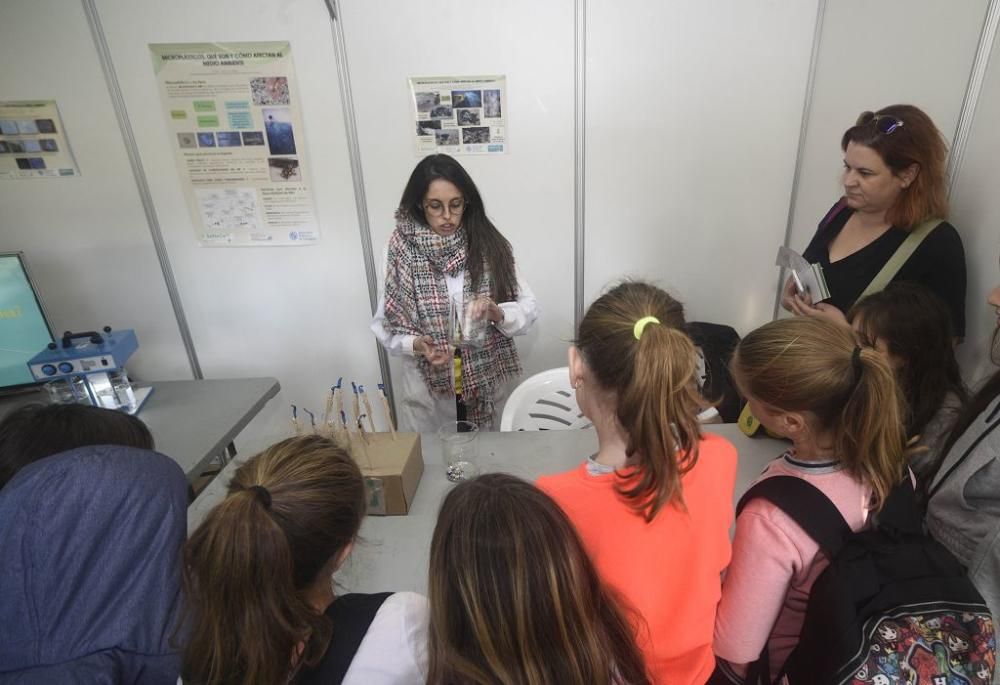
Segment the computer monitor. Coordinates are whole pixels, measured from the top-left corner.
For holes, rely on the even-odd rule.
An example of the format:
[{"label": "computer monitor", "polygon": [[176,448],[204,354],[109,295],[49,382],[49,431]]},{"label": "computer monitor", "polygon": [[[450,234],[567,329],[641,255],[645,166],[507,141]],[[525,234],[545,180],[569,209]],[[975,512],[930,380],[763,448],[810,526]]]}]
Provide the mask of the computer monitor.
[{"label": "computer monitor", "polygon": [[27,361],[45,348],[47,344],[54,341],[51,328],[36,290],[30,278],[23,252],[0,252],[0,392],[32,385],[36,383],[28,369]]}]

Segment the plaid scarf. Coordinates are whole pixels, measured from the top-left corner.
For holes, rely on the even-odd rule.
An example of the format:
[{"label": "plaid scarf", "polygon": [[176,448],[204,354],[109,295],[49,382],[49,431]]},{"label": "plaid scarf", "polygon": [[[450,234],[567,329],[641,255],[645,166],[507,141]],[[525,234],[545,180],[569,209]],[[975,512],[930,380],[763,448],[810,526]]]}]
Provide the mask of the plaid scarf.
[{"label": "plaid scarf", "polygon": [[[450,349],[449,324],[450,304],[445,276],[455,276],[466,269],[466,236],[464,226],[449,236],[441,236],[397,210],[397,227],[389,239],[385,295],[386,330],[392,334],[429,335],[437,346]],[[491,325],[482,348],[461,348],[463,399],[467,408],[467,418],[482,429],[492,429],[495,392],[508,380],[518,377],[522,371],[514,342]],[[421,355],[417,355],[419,368],[431,395],[454,395],[451,364],[434,367]],[[464,279],[464,302],[480,295],[491,297],[492,278],[487,268],[475,292],[467,273]]]}]

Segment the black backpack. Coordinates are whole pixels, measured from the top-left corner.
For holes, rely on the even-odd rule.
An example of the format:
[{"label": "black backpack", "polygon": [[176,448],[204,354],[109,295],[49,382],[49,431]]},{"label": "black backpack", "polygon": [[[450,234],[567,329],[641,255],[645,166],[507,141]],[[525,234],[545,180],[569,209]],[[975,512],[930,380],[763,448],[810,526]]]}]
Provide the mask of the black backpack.
[{"label": "black backpack", "polygon": [[[740,500],[737,513],[753,498],[764,498],[780,508],[813,538],[831,561],[812,585],[799,643],[789,657],[782,672],[793,685],[989,685],[995,667],[996,643],[993,621],[987,605],[966,574],[966,570],[946,548],[924,534],[914,491],[909,479],[893,490],[869,529],[853,533],[833,503],[818,488],[794,476],[774,476],[757,483]],[[750,670],[754,683],[771,683],[766,650]]]}]

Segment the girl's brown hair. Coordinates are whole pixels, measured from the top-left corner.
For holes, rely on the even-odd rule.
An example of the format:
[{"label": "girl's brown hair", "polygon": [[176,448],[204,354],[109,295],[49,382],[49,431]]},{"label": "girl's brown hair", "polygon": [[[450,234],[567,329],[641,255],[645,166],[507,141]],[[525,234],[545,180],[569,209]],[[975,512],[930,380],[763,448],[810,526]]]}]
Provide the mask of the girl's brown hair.
[{"label": "girl's brown hair", "polygon": [[891,490],[904,477],[906,460],[903,404],[889,363],[881,353],[869,347],[858,348],[851,330],[824,320],[808,317],[797,317],[771,322],[749,333],[739,344],[732,360],[733,375],[743,393],[781,411],[809,412],[815,416],[819,430],[832,434],[834,453],[849,474],[870,484],[873,491],[873,507],[878,510]]},{"label": "girl's brown hair", "polygon": [[243,684],[271,685],[286,682],[296,666],[314,667],[326,652],[333,630],[328,619],[308,603],[305,593],[327,563],[355,539],[365,512],[364,484],[360,471],[348,453],[329,438],[313,435],[284,439],[248,461],[235,472],[226,499],[210,512],[183,548],[186,645],[183,657],[184,682],[200,685]]},{"label": "girl's brown hair", "polygon": [[[697,414],[705,404],[699,394],[695,383],[696,353],[693,343],[683,330],[685,326],[683,306],[661,289],[643,282],[625,282],[611,289],[592,304],[580,324],[576,346],[600,386],[615,395],[617,420],[628,437],[627,453],[636,469],[624,476],[617,486],[621,495],[649,521],[666,503],[683,503],[681,477],[696,465],[701,434]],[[636,322],[651,315],[660,322],[647,324],[636,338]]]},{"label": "girl's brown hair", "polygon": [[649,683],[642,657],[634,643],[634,629],[623,615],[620,603],[602,584],[569,519],[551,498],[531,484],[508,474],[488,474],[456,486],[443,501],[431,545],[429,577],[429,683],[475,685],[577,683],[616,683],[635,685]]},{"label": "girl's brown hair", "polygon": [[[863,112],[855,125],[846,130],[842,137],[841,146],[845,153],[849,143],[853,142],[873,149],[894,174],[900,174],[912,165],[917,165],[919,171],[913,182],[901,191],[893,206],[886,212],[886,219],[891,225],[908,230],[930,218],[946,219],[949,211],[947,195],[947,145],[941,133],[927,114],[913,105],[892,105],[874,112]],[[891,116],[904,123],[889,134],[880,133],[875,118],[880,116]]]}]

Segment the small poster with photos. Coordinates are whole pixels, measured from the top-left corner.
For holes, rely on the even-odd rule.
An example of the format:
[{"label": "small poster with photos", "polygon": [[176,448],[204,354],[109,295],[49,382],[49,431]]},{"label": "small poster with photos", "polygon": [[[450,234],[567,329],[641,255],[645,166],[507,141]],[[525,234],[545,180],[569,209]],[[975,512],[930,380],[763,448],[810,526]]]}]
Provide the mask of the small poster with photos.
[{"label": "small poster with photos", "polygon": [[0,102],[0,180],[70,177],[79,175],[79,170],[73,157],[56,102],[52,100]]},{"label": "small poster with photos", "polygon": [[410,77],[409,81],[413,110],[415,149],[419,156],[436,153],[445,153],[451,155],[476,154],[504,154],[507,147],[505,119],[507,108],[505,75],[479,76]]}]

